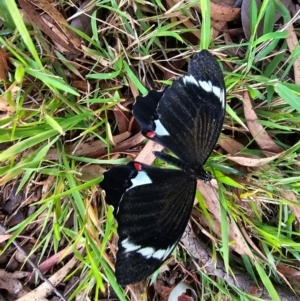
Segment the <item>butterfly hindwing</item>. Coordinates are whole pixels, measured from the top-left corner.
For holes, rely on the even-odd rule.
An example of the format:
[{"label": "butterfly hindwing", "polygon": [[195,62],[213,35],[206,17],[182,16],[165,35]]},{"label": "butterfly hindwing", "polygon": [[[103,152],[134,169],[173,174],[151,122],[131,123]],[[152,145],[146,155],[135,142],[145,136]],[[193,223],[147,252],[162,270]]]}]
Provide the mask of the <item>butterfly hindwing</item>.
[{"label": "butterfly hindwing", "polygon": [[[225,110],[225,87],[222,73],[218,64],[212,55],[208,51],[204,50],[195,55],[191,60],[188,70],[188,74],[174,81],[172,85],[156,96],[161,96],[155,109],[152,104],[152,112],[147,107],[149,102],[153,102],[152,97],[152,91],[144,97],[138,96],[133,108],[133,114],[141,126],[142,132],[147,138],[151,139],[167,148],[183,161],[197,168],[203,165],[211,153],[216,143],[223,125]],[[144,113],[146,110],[148,114]]]},{"label": "butterfly hindwing", "polygon": [[[106,199],[108,203],[114,206],[114,214],[118,224],[118,233],[119,237],[116,267],[116,276],[118,283],[125,285],[137,282],[151,275],[168,257],[180,239],[187,224],[192,209],[196,186],[196,180],[192,179],[183,172],[179,170],[163,169],[153,167],[136,162],[131,162],[126,165],[112,168],[104,174],[104,181],[100,183],[101,188],[106,191]],[[118,202],[114,201],[117,196],[119,197]],[[111,195],[115,198],[112,202]],[[117,181],[118,185],[114,185]]]}]

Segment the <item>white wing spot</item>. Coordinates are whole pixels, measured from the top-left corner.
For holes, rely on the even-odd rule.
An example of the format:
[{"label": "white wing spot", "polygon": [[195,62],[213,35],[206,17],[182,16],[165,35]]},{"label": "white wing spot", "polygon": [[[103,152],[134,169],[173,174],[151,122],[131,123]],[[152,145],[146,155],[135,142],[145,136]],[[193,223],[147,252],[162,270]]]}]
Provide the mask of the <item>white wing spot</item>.
[{"label": "white wing spot", "polygon": [[187,76],[183,76],[183,81],[185,85],[189,84],[193,84],[194,85],[199,86],[199,82],[191,75],[185,75]]},{"label": "white wing spot", "polygon": [[212,83],[211,81],[205,82],[207,81],[199,81],[199,85],[207,92],[211,92],[219,99],[222,104],[223,109],[224,108],[225,102],[225,97],[224,90],[217,86],[212,85]]},{"label": "white wing spot", "polygon": [[130,252],[137,250],[141,248],[141,246],[137,245],[134,244],[129,241],[129,238],[126,238],[125,240],[121,242],[122,247],[125,249],[125,253]]},{"label": "white wing spot", "polygon": [[217,97],[218,98],[222,101],[221,98],[221,89],[219,87],[213,86],[212,87],[212,91]]},{"label": "white wing spot", "polygon": [[153,253],[152,257],[160,260],[164,257],[166,250],[162,249],[157,250],[155,253]]},{"label": "white wing spot", "polygon": [[134,243],[130,242],[129,238],[126,238],[125,240],[121,242],[122,247],[125,249],[125,253],[136,251],[140,254],[147,259],[152,258],[150,257],[160,260],[164,260],[167,258],[171,251],[175,246],[174,244],[166,249],[162,249],[156,250],[154,248],[150,247],[141,248],[141,246],[139,245],[135,245]]},{"label": "white wing spot", "polygon": [[162,136],[170,136],[169,132],[168,132],[159,120],[158,119],[154,121],[156,127],[155,132],[157,135]]},{"label": "white wing spot", "polygon": [[139,253],[143,256],[147,258],[153,257],[154,252],[155,254],[155,249],[154,249],[151,247],[145,247],[147,248],[143,248],[137,251]]},{"label": "white wing spot", "polygon": [[149,177],[145,171],[138,171],[138,173],[136,177],[131,179],[132,184],[133,185],[126,190],[127,191],[135,187],[147,184],[151,184],[152,182],[152,181]]},{"label": "white wing spot", "polygon": [[211,81],[205,82],[207,81],[199,81],[199,86],[207,92],[212,92],[213,87]]},{"label": "white wing spot", "polygon": [[225,104],[225,100],[226,102],[225,97],[225,91],[223,90],[221,90],[220,97],[220,99],[222,103],[222,107],[224,110]]}]

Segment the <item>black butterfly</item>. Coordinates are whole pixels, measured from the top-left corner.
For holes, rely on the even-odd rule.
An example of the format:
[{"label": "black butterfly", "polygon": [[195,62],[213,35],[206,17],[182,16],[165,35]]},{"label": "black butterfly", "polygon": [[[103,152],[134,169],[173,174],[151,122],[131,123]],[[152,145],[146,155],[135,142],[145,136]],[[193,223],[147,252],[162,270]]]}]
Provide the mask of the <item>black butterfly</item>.
[{"label": "black butterfly", "polygon": [[226,101],[224,80],[218,64],[212,55],[208,51],[204,50],[195,55],[190,62],[187,74],[174,81],[172,85],[163,91],[151,91],[144,97],[138,96],[133,107],[133,114],[140,125],[143,133],[147,138],[159,143],[175,154],[179,158],[160,152],[155,152],[155,156],[179,168],[178,170],[156,168],[134,161],[122,166],[113,167],[104,173],[104,178],[100,185],[106,193],[106,202],[114,207],[114,215],[118,223],[118,233],[119,237],[116,264],[116,279],[119,284],[126,285],[140,281],[152,274],[168,257],[180,239],[188,222],[191,212],[195,195],[197,178],[206,182],[211,180],[211,175],[203,169],[203,165],[213,150],[220,134],[223,125]]}]

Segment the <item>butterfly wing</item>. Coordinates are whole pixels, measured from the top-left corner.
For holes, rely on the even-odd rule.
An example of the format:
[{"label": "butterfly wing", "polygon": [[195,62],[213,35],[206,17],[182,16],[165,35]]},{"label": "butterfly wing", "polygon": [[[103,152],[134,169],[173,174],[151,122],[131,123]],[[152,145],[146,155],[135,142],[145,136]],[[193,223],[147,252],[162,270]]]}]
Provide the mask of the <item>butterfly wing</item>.
[{"label": "butterfly wing", "polygon": [[225,110],[225,87],[222,73],[218,64],[212,55],[208,51],[204,50],[195,55],[191,60],[188,70],[188,74],[174,81],[170,87],[158,93],[151,91],[144,97],[138,96],[133,107],[133,115],[139,123],[145,136],[167,148],[183,161],[196,168],[201,167],[205,162],[211,153],[218,139],[223,125]]},{"label": "butterfly wing", "polygon": [[118,224],[118,232],[119,238],[116,265],[116,277],[119,284],[125,285],[137,282],[143,280],[157,270],[160,266],[168,257],[180,239],[187,224],[192,209],[196,186],[196,180],[192,179],[183,172],[179,170],[161,169],[136,162],[131,162],[126,165],[114,167],[104,173],[104,178],[100,185],[103,190],[105,190],[107,203],[114,207],[114,214]]}]

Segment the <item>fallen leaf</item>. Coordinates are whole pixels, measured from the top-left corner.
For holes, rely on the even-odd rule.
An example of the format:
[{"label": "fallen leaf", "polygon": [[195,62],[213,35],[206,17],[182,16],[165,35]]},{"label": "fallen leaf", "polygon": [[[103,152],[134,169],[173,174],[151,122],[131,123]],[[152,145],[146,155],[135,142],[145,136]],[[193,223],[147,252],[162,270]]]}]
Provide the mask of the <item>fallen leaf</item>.
[{"label": "fallen leaf", "polygon": [[[298,203],[298,201],[297,197],[294,192],[290,190],[286,190],[286,188],[282,186],[281,195],[283,198],[296,204]],[[293,213],[294,213],[296,218],[298,222],[299,224],[300,222],[300,209],[298,205],[292,206],[294,205],[289,205],[289,207]]]},{"label": "fallen leaf", "polygon": [[84,181],[87,181],[92,180],[102,175],[105,170],[105,169],[100,166],[101,165],[95,164],[91,164],[93,165],[87,165],[85,166],[81,169],[80,170],[81,175],[77,177],[80,179]]},{"label": "fallen leaf", "polygon": [[82,80],[76,80],[72,81],[72,86],[78,90],[85,92],[91,91],[92,89],[92,88],[89,82]]},{"label": "fallen leaf", "polygon": [[154,156],[153,151],[159,151],[163,150],[163,147],[159,144],[158,144],[153,141],[149,140],[145,146],[136,158],[135,160],[141,162],[145,164],[151,165],[155,159],[156,157]]},{"label": "fallen leaf", "polygon": [[241,13],[241,9],[239,8],[221,5],[218,4],[213,2],[214,1],[210,1],[211,7],[211,17],[213,20],[220,21],[227,21],[225,22],[233,21],[239,18],[239,17]]},{"label": "fallen leaf", "polygon": [[[23,10],[27,15],[33,24],[35,25],[48,36],[58,45],[64,49],[60,51],[71,53],[74,54],[78,53],[78,50],[74,47],[77,43],[76,41],[71,39],[60,30],[56,25],[52,23],[48,20],[40,15],[35,9],[36,2],[33,0],[30,2],[26,0],[20,0],[19,3]],[[63,23],[67,23],[66,21],[56,9],[56,8],[46,1],[42,0],[38,1],[43,8],[46,9],[45,13],[50,15],[54,15],[59,16],[64,20]],[[67,28],[66,32],[70,32],[70,29]],[[64,30],[66,27],[64,24],[63,26]],[[70,41],[76,42],[71,44]],[[34,1],[34,4],[30,3]],[[78,44],[80,45],[80,39]],[[56,13],[52,12],[56,11]]]},{"label": "fallen leaf", "polygon": [[[91,158],[97,158],[107,153],[107,145],[103,142],[99,140],[94,140],[96,141],[85,142],[78,145],[66,145],[65,148],[65,152],[69,154],[71,154],[75,156],[83,156]],[[119,135],[114,136],[113,138],[116,143],[117,147],[122,147],[124,140],[126,140],[128,144],[132,143],[127,141],[130,139],[126,139],[132,134],[130,132],[126,132]],[[47,154],[46,157],[47,160],[57,160],[61,157],[61,152],[56,149],[50,149]]]},{"label": "fallen leaf", "polygon": [[182,281],[183,282],[180,282],[174,287],[169,296],[168,301],[195,301],[198,299],[196,293],[192,287],[188,284]]},{"label": "fallen leaf", "polygon": [[127,114],[117,106],[115,106],[115,108],[113,110],[114,115],[116,124],[117,124],[119,133],[123,133],[127,131],[128,130],[129,122],[128,117],[124,114]]},{"label": "fallen leaf", "polygon": [[28,0],[36,6],[41,9],[53,19],[68,39],[76,48],[80,48],[81,43],[79,38],[77,34],[72,30],[68,27],[66,26],[67,22],[65,18],[62,15],[49,1],[45,0]]},{"label": "fallen leaf", "polygon": [[0,288],[6,290],[10,295],[14,296],[22,289],[22,285],[19,280],[11,278],[9,278],[8,273],[4,279],[0,277]]},{"label": "fallen leaf", "polygon": [[[53,289],[47,282],[43,282],[42,284],[32,291],[25,295],[15,300],[16,301],[24,301],[43,300]],[[59,270],[49,278],[49,282],[53,284],[53,286],[55,286],[63,282],[63,280],[74,266],[79,263],[78,262],[78,258],[74,257],[69,261]]]},{"label": "fallen leaf", "polygon": [[92,34],[91,20],[93,12],[98,8],[96,5],[96,1],[86,0],[79,7],[76,13],[71,17],[71,21],[70,25],[75,28],[85,33],[86,35],[91,36]]},{"label": "fallen leaf", "polygon": [[12,85],[5,91],[5,93],[0,96],[0,112],[4,112],[7,113],[8,116],[14,113],[16,110],[15,104],[8,100],[11,93],[11,99],[14,100],[16,96],[16,94],[20,89],[18,86]]},{"label": "fallen leaf", "polygon": [[283,153],[280,153],[271,157],[265,158],[250,157],[242,156],[235,156],[227,155],[226,158],[241,165],[251,167],[259,167],[263,166],[282,156],[285,152],[281,152]]},{"label": "fallen leaf", "polygon": [[298,269],[291,266],[289,266],[285,264],[279,263],[277,266],[277,270],[282,274],[288,279],[296,282],[299,283],[300,279],[300,271]]},{"label": "fallen leaf", "polygon": [[3,48],[0,48],[0,82],[2,81],[6,82],[7,80],[7,74],[9,70],[9,68],[7,62],[6,56]]},{"label": "fallen leaf", "polygon": [[[0,243],[4,242],[10,239],[13,235],[5,234],[1,234],[0,237]],[[29,237],[30,236],[17,236],[17,238],[23,238],[27,240],[34,239]]]},{"label": "fallen leaf", "polygon": [[233,155],[240,152],[241,151],[245,148],[244,145],[236,141],[236,140],[221,133],[220,138],[218,143],[225,151],[231,155]]},{"label": "fallen leaf", "polygon": [[[299,46],[299,43],[298,38],[293,25],[291,24],[287,29],[286,31],[288,32],[288,36],[286,39],[288,47],[291,53],[293,53],[295,49]],[[298,55],[298,57],[293,64],[294,76],[294,80],[296,85],[299,85],[300,83],[300,59]]]},{"label": "fallen leaf", "polygon": [[[201,213],[201,221],[203,222],[210,228],[220,237],[221,235],[221,209],[217,189],[213,187],[209,184],[205,184],[203,181],[199,180],[197,182],[197,189],[201,194],[205,201],[206,206],[207,210],[211,213],[211,220],[208,221],[205,215]],[[235,243],[230,245],[233,250],[242,255],[248,255],[251,259],[253,256],[237,224],[230,219],[226,219],[228,220],[229,236],[229,241],[233,241]]]},{"label": "fallen leaf", "polygon": [[[74,250],[71,248],[73,247],[66,247],[66,248],[60,251],[47,259],[41,263],[38,267],[43,274],[47,273],[47,271],[48,271],[60,261],[64,259],[67,256],[74,253]],[[32,272],[27,276],[26,281],[27,282],[34,276],[35,272]],[[78,244],[76,247],[77,250],[80,250],[82,248],[82,244]]]},{"label": "fallen leaf", "polygon": [[284,149],[276,144],[271,138],[266,131],[262,125],[257,122],[258,118],[252,106],[252,105],[249,94],[246,90],[243,95],[244,103],[244,113],[247,123],[250,132],[253,138],[259,146],[263,151],[267,151],[275,153],[279,153],[283,151],[284,151]]}]

